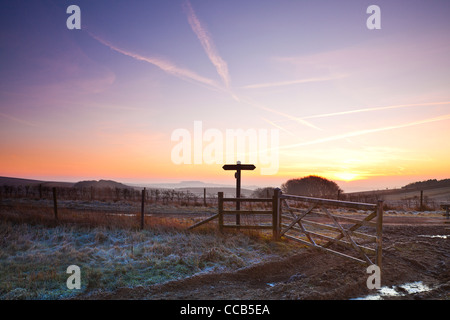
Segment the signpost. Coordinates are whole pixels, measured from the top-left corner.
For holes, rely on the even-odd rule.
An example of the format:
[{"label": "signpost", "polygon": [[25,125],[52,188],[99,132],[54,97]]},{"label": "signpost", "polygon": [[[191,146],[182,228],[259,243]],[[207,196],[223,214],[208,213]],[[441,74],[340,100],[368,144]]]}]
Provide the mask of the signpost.
[{"label": "signpost", "polygon": [[[224,171],[225,170],[235,170],[236,186],[236,198],[240,198],[241,180],[241,171],[244,170],[254,170],[256,167],[252,164],[241,164],[240,161],[237,161],[237,164],[232,164],[234,165],[228,164],[223,166]],[[240,226],[240,215],[236,213],[236,224]],[[240,202],[236,200],[236,210],[240,210]]]}]

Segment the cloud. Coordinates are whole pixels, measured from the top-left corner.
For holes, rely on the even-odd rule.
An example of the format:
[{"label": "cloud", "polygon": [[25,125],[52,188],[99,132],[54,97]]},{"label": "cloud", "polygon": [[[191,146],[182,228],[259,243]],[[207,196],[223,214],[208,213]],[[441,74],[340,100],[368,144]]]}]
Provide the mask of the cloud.
[{"label": "cloud", "polygon": [[161,58],[151,57],[147,57],[131,52],[127,51],[116,46],[103,39],[89,31],[87,31],[90,36],[99,42],[113,50],[124,55],[131,57],[137,60],[146,62],[158,67],[162,70],[167,73],[175,76],[184,80],[192,80],[196,82],[218,90],[223,90],[214,80],[203,77],[190,70],[178,67],[170,61]]},{"label": "cloud", "polygon": [[208,57],[217,70],[217,72],[225,84],[226,88],[229,88],[230,84],[230,78],[227,64],[221,57],[218,53],[215,47],[212,39],[209,33],[205,27],[201,23],[195,13],[190,2],[185,0],[184,6],[188,19],[189,24],[194,32],[197,36]]}]

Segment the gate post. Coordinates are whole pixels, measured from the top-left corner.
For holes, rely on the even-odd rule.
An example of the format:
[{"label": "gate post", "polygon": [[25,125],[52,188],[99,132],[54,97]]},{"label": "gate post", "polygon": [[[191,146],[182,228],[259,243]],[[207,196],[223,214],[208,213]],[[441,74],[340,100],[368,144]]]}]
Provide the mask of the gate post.
[{"label": "gate post", "polygon": [[275,241],[281,240],[280,239],[280,224],[281,220],[280,199],[281,191],[278,187],[274,189],[274,194],[272,200],[272,217],[273,237]]},{"label": "gate post", "polygon": [[383,209],[383,201],[378,199],[377,206],[376,229],[376,264],[380,269],[381,271],[382,259],[382,239]]},{"label": "gate post", "polygon": [[142,189],[141,200],[141,215],[140,219],[141,219],[140,223],[140,227],[142,231],[144,228],[144,206],[145,200],[146,188],[144,187],[143,191]]}]

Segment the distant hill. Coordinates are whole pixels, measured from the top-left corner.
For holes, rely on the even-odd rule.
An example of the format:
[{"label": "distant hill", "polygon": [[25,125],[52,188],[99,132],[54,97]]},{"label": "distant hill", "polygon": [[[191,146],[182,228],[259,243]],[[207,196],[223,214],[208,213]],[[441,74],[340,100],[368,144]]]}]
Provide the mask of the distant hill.
[{"label": "distant hill", "polygon": [[[139,184],[125,184],[111,180],[88,180],[76,182],[65,182],[47,181],[7,177],[0,177],[0,186],[11,186],[15,187],[22,186],[32,186],[41,185],[47,187],[65,187],[88,188],[92,187],[97,188],[113,188],[132,189],[141,190],[144,186],[148,189],[168,189],[180,191],[189,191],[195,194],[203,195],[203,189],[207,188],[207,194],[217,194],[217,192],[224,192],[224,194],[230,196],[235,194],[235,187],[233,186],[221,184],[207,183],[200,181],[184,181],[176,183]],[[257,186],[244,186],[241,190],[241,194],[248,197]]]},{"label": "distant hill", "polygon": [[358,192],[345,193],[348,200],[357,201],[367,201],[366,199],[372,199],[368,201],[374,201],[374,199],[381,199],[388,202],[412,199],[419,199],[422,190],[423,192],[423,196],[430,200],[441,203],[450,202],[450,179],[438,180],[433,179],[433,180],[422,181],[411,183],[403,187],[396,189],[377,190]]},{"label": "distant hill", "polygon": [[44,187],[65,187],[88,188],[92,187],[97,188],[103,188],[107,187],[114,188],[121,188],[132,189],[133,187],[114,181],[110,180],[97,180],[74,182],[68,182],[46,181],[29,179],[6,177],[0,177],[0,186],[11,186],[15,187],[22,186],[34,186],[41,185]]},{"label": "distant hill", "polygon": [[71,187],[75,184],[72,182],[62,182],[50,181],[46,181],[27,179],[8,177],[0,177],[0,186],[11,186],[15,187],[20,186],[33,186],[41,184],[42,186],[49,187]]},{"label": "distant hill", "polygon": [[[232,187],[204,187],[206,188],[200,187],[190,187],[186,188],[177,188],[173,189],[176,191],[180,191],[184,192],[188,191],[194,194],[199,196],[203,196],[204,192],[204,188],[206,191],[207,196],[213,194],[217,196],[218,191],[219,192],[223,192],[225,197],[234,197],[236,194],[236,188]],[[250,197],[253,192],[253,190],[241,188],[241,196],[246,197]]]},{"label": "distant hill", "polygon": [[431,180],[422,181],[411,183],[403,187],[402,188],[402,189],[411,190],[411,189],[420,190],[428,189],[443,188],[450,187],[450,179],[437,180],[435,179],[429,179]]},{"label": "distant hill", "polygon": [[133,187],[128,186],[124,184],[114,181],[110,180],[98,180],[100,181],[94,180],[90,180],[88,181],[81,181],[74,184],[73,187],[78,188],[92,188],[90,187],[97,188],[112,188],[129,189],[133,189]]}]

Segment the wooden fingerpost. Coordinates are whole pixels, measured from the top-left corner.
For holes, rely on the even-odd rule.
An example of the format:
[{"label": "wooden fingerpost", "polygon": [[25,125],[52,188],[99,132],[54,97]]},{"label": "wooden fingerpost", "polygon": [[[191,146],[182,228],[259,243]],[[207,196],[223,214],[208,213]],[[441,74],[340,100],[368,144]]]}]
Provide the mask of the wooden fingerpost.
[{"label": "wooden fingerpost", "polygon": [[144,228],[144,210],[145,196],[146,190],[145,187],[142,191],[141,202],[141,212],[140,227],[142,231]]},{"label": "wooden fingerpost", "polygon": [[[236,181],[236,198],[240,199],[241,181],[241,170],[239,167],[236,171],[235,175]],[[236,225],[240,225],[240,215],[238,214],[236,214]],[[240,203],[238,200],[236,203],[236,211],[240,211]],[[239,160],[238,163],[239,164],[240,164]]]},{"label": "wooden fingerpost", "polygon": [[[233,165],[230,164],[222,166],[224,170],[235,170],[236,186],[236,198],[240,198],[241,184],[241,171],[244,170],[254,170],[256,167],[252,164],[243,164],[242,165],[240,161],[237,161],[237,163]],[[240,215],[236,213],[236,225],[240,225]],[[240,202],[236,200],[236,211],[240,211]]]},{"label": "wooden fingerpost", "polygon": [[54,187],[52,188],[53,196],[54,214],[55,221],[56,220],[58,220],[58,216],[57,201],[57,192],[56,187]]}]

